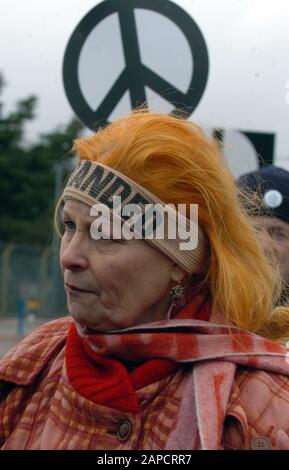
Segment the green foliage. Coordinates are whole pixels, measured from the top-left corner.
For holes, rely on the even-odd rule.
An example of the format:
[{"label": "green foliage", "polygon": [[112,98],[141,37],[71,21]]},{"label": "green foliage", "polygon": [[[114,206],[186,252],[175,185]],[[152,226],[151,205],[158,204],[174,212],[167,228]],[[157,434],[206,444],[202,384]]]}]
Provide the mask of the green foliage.
[{"label": "green foliage", "polygon": [[[74,118],[67,125],[52,132],[41,136],[36,143],[32,144],[28,148],[23,143],[25,124],[30,120],[34,119],[34,115],[37,104],[37,99],[34,95],[18,102],[14,110],[3,117],[3,103],[0,102],[0,202],[1,206],[0,217],[0,240],[42,245],[51,243],[52,235],[52,225],[55,197],[55,164],[71,157],[70,152],[73,140],[78,136],[83,128],[82,124]],[[3,89],[4,81],[0,74],[0,96]]]}]

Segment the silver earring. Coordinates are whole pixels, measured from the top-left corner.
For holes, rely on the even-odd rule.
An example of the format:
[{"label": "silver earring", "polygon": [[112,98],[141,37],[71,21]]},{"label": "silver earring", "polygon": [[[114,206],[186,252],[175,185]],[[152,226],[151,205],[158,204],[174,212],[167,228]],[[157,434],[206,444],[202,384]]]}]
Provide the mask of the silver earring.
[{"label": "silver earring", "polygon": [[183,298],[185,289],[183,285],[181,285],[181,281],[179,281],[179,283],[171,289],[170,294],[170,296],[173,302],[177,302],[181,300]]}]

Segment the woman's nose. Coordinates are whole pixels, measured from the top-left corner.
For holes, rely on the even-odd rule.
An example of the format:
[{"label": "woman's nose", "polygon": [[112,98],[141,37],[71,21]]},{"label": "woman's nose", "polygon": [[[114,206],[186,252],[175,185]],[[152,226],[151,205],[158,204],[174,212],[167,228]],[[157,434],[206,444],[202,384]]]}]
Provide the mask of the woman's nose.
[{"label": "woman's nose", "polygon": [[86,269],[88,265],[88,248],[87,244],[83,238],[75,233],[71,240],[67,241],[63,239],[61,243],[60,254],[60,262],[62,270],[67,269],[73,271],[78,271]]}]

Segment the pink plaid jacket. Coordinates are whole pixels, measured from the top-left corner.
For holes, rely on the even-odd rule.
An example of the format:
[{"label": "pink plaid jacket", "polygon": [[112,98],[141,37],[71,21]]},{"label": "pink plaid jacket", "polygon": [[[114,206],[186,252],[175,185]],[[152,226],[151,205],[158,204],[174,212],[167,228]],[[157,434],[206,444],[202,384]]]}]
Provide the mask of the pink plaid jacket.
[{"label": "pink plaid jacket", "polygon": [[[126,413],[93,403],[80,395],[74,390],[68,380],[64,361],[66,336],[73,319],[66,317],[46,324],[26,338],[0,361],[0,445],[2,449],[165,449],[168,437],[174,429],[180,407],[184,396],[183,391],[190,373],[190,366],[182,367],[165,379],[144,387],[136,392],[142,411],[140,415]],[[279,448],[276,444],[276,434],[280,429],[289,434],[289,378],[279,374],[238,366],[226,411],[221,439],[218,448],[223,449],[236,449]],[[180,449],[184,448],[182,444],[182,435],[179,435]]]}]

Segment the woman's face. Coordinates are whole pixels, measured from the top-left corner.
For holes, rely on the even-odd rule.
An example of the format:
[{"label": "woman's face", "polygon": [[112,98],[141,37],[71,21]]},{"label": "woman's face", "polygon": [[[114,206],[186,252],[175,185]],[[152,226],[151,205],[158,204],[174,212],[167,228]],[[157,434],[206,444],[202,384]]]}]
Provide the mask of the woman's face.
[{"label": "woman's face", "polygon": [[65,227],[65,232],[61,242],[60,259],[67,295],[69,312],[75,320],[84,326],[100,331],[119,329],[139,324],[161,320],[165,317],[171,301],[169,295],[170,289],[184,276],[184,271],[171,260],[163,255],[143,240],[120,240],[106,239],[94,240],[90,234],[90,227],[95,218],[90,216],[90,207],[83,203],[73,200],[68,200],[65,204],[62,215]]}]

